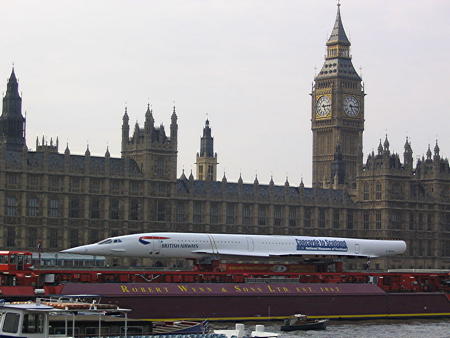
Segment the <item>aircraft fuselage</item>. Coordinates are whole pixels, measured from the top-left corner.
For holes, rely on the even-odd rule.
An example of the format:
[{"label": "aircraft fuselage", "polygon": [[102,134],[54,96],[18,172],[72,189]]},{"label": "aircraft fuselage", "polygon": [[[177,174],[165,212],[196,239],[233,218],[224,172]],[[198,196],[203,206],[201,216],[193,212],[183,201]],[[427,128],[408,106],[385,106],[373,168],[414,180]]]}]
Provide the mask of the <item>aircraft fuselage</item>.
[{"label": "aircraft fuselage", "polygon": [[376,240],[349,238],[323,237],[263,235],[192,233],[176,233],[162,232],[160,233],[147,233],[119,236],[106,239],[97,243],[68,249],[62,251],[69,253],[110,256],[133,257],[145,257],[188,258],[199,259],[207,257],[228,256],[233,256],[270,258],[295,256],[318,255],[369,257],[389,256],[405,252],[407,244],[403,241],[385,240]]}]

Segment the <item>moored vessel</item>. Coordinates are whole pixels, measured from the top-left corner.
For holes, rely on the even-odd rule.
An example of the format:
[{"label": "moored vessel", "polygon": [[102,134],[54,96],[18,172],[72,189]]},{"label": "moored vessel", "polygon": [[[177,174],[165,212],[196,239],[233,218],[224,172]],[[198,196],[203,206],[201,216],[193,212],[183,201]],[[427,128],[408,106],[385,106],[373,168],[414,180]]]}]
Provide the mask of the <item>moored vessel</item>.
[{"label": "moored vessel", "polygon": [[[13,300],[28,299],[39,296],[88,294],[100,296],[103,303],[108,303],[131,309],[130,318],[158,321],[179,320],[251,320],[284,319],[295,313],[303,313],[312,318],[347,319],[412,318],[450,317],[449,272],[440,271],[426,272],[316,272],[297,272],[300,266],[282,268],[280,264],[272,266],[254,265],[253,271],[251,265],[224,267],[219,271],[186,271],[91,269],[33,269],[30,264],[23,264],[14,264],[4,265],[0,274],[0,292],[3,298]],[[11,257],[17,257],[17,253],[10,253]]]},{"label": "moored vessel", "polygon": [[280,328],[281,331],[287,332],[303,330],[325,330],[328,319],[312,319],[305,315],[301,314],[295,314],[289,318],[285,319],[282,326]]},{"label": "moored vessel", "polygon": [[366,283],[301,283],[273,282],[269,283],[135,283],[128,284],[114,283],[101,284],[95,283],[82,284],[78,283],[69,283],[63,286],[60,292],[73,294],[85,292],[101,294],[103,301],[134,309],[129,316],[153,320],[175,319],[198,320],[264,320],[283,319],[296,312],[305,314],[312,318],[353,319],[440,317],[450,317],[450,303],[447,295],[441,292],[386,292],[377,285]]},{"label": "moored vessel", "polygon": [[175,321],[171,322],[153,322],[134,319],[129,319],[127,315],[130,310],[111,304],[98,303],[95,299],[88,300],[81,298],[77,299],[61,297],[63,298],[43,299],[39,298],[35,301],[13,302],[0,303],[0,337],[20,337],[35,338],[58,337],[100,337],[107,336],[126,337],[130,335],[134,337],[147,337],[172,336],[204,338],[209,331],[208,322]]}]

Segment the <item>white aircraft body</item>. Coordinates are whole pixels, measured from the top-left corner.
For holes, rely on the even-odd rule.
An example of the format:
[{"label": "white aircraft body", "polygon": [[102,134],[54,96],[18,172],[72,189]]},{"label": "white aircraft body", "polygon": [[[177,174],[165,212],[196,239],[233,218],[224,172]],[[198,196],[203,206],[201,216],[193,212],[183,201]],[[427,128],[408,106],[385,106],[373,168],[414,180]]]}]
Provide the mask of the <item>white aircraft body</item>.
[{"label": "white aircraft body", "polygon": [[81,246],[61,251],[69,253],[107,256],[181,258],[199,259],[224,256],[245,257],[274,258],[279,257],[321,255],[367,257],[375,257],[395,255],[404,253],[406,249],[406,242],[399,240],[376,240],[349,238],[294,236],[260,235],[193,233],[176,233],[162,232],[160,233],[147,233],[127,235],[109,238],[94,244]]}]

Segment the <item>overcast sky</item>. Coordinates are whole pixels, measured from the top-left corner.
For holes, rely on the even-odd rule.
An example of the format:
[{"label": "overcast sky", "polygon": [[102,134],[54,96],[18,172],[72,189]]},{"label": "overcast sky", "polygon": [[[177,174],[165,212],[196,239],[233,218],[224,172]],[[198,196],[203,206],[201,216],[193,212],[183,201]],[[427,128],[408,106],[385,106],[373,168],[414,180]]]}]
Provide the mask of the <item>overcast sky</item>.
[{"label": "overcast sky", "polygon": [[[272,174],[276,184],[283,184],[287,174],[291,185],[298,185],[302,176],[307,187],[311,185],[312,157],[312,133],[310,127],[311,89],[315,68],[320,69],[324,60],[325,44],[331,32],[336,14],[336,0],[203,0],[117,1],[111,0],[2,1],[0,27],[0,89],[4,93],[13,62],[23,96],[23,109],[27,111],[27,145],[34,151],[36,136],[59,137],[61,153],[68,141],[71,154],[84,154],[88,143],[92,155],[103,156],[108,145],[112,156],[120,157],[121,124],[126,103],[132,131],[136,120],[143,125],[147,102],[151,103],[157,124],[164,123],[167,132],[174,100],[179,119],[178,172],[193,170],[206,113],[210,120],[219,162],[218,177],[225,171],[229,181],[237,181],[240,171],[245,182],[253,182],[256,172],[260,183],[268,183]],[[378,140],[388,134],[391,150],[402,154],[406,136],[410,137],[415,158],[422,155],[438,138],[442,156],[447,157],[450,151],[449,115],[450,111],[450,1],[440,0],[343,0],[341,10],[344,27],[352,43],[353,64],[358,71],[361,67],[366,90],[364,146],[365,155],[377,148]]]}]

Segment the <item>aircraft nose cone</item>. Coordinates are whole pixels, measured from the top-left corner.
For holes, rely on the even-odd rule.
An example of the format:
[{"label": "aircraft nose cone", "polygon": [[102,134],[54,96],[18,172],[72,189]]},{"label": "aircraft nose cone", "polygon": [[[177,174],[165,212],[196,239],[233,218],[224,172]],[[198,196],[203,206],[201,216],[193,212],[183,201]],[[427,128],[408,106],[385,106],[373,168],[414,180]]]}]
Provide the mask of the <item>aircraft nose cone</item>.
[{"label": "aircraft nose cone", "polygon": [[79,246],[81,247],[77,247],[64,250],[60,251],[63,253],[83,254],[87,254],[88,252],[88,248],[85,246]]}]

